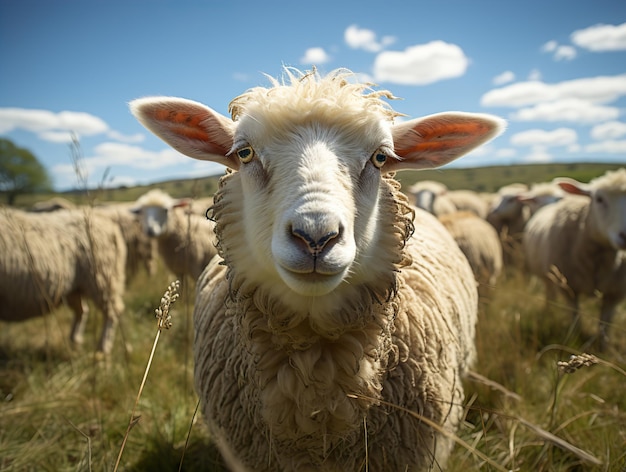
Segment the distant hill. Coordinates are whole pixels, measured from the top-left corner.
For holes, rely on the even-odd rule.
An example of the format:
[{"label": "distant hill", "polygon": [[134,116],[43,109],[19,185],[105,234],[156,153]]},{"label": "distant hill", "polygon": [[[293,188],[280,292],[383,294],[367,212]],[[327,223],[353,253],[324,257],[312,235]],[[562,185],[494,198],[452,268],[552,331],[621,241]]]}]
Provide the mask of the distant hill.
[{"label": "distant hill", "polygon": [[[516,182],[529,184],[549,181],[556,177],[570,177],[583,182],[587,182],[609,170],[613,170],[625,166],[616,164],[590,163],[573,163],[569,164],[539,164],[496,166],[475,168],[456,168],[414,171],[402,171],[397,174],[397,178],[405,188],[420,180],[436,180],[442,182],[451,189],[467,189],[483,192],[493,192],[505,185]],[[159,188],[177,198],[184,197],[199,198],[213,195],[217,188],[219,176],[210,176],[202,178],[187,179],[158,182],[143,186],[128,187],[124,186],[110,189],[75,190],[50,194],[24,195],[18,197],[17,205],[26,208],[37,202],[57,196],[61,196],[75,203],[86,204],[113,201],[133,201],[152,188]]]}]

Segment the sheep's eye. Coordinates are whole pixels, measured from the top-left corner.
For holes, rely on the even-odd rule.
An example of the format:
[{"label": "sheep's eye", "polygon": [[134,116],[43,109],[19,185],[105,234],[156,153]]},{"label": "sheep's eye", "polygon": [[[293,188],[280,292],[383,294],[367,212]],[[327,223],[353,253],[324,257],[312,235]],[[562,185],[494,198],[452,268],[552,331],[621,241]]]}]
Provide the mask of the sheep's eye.
[{"label": "sheep's eye", "polygon": [[385,163],[387,159],[387,154],[386,154],[380,149],[379,149],[375,152],[374,152],[370,159],[372,163],[376,168],[380,169]]},{"label": "sheep's eye", "polygon": [[600,205],[603,205],[605,202],[605,200],[603,196],[601,195],[596,195],[595,198],[596,203]]},{"label": "sheep's eye", "polygon": [[242,163],[247,163],[251,161],[254,157],[255,155],[254,149],[250,146],[246,146],[236,151],[236,153],[239,159]]}]

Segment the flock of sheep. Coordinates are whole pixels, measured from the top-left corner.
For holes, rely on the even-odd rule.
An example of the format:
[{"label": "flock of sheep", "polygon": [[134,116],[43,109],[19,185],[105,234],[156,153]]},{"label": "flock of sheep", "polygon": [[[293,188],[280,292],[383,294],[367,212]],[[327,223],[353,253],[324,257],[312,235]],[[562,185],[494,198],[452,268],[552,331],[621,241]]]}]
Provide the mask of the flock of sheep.
[{"label": "flock of sheep", "polygon": [[561,292],[576,316],[579,295],[602,293],[599,336],[604,348],[614,310],[626,293],[626,168],[611,172],[585,185],[567,178],[531,187],[509,186],[490,196],[448,189],[436,182],[421,182],[402,191],[394,176],[397,170],[440,167],[497,136],[505,127],[501,119],[482,114],[444,113],[402,122],[386,101],[394,96],[357,82],[343,69],[324,76],[285,68],[285,80],[249,90],[230,103],[231,118],[190,100],[166,97],[144,98],[131,103],[131,111],[145,126],[177,150],[193,158],[221,163],[228,169],[210,203],[198,210],[194,203],[153,190],[133,203],[96,208],[38,208],[43,214],[0,208],[0,319],[11,321],[40,316],[66,301],[76,316],[70,339],[80,343],[86,313],[85,296],[103,312],[104,326],[98,350],[110,352],[116,320],[122,315],[125,281],[143,265],[152,272],[157,252],[171,273],[196,280],[194,324],[195,385],[209,429],[228,466],[234,471],[319,470],[368,470],[429,470],[443,468],[453,444],[452,437],[463,417],[463,377],[476,361],[474,340],[480,296],[488,297],[507,264],[515,264],[546,281],[547,298]]}]

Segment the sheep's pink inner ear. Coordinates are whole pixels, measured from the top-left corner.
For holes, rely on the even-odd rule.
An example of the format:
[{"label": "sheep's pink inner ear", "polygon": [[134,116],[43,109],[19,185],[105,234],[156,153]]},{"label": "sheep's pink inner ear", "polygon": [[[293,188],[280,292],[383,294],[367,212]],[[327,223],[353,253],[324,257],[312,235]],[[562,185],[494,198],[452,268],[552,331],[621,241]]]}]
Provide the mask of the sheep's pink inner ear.
[{"label": "sheep's pink inner ear", "polygon": [[133,100],[130,104],[132,112],[144,126],[175,149],[186,155],[197,159],[213,161],[237,169],[239,162],[227,156],[232,146],[234,127],[233,121],[199,103],[183,99],[164,97],[149,97],[141,99]]},{"label": "sheep's pink inner ear", "polygon": [[181,199],[174,203],[173,207],[176,208],[186,207],[190,204],[190,200],[185,198],[186,199]]},{"label": "sheep's pink inner ear", "polygon": [[592,192],[575,183],[566,181],[561,181],[556,183],[566,192],[572,194],[586,196],[590,196]]},{"label": "sheep's pink inner ear", "polygon": [[205,128],[199,124],[208,118],[207,113],[197,113],[193,114],[180,111],[163,108],[155,108],[151,110],[152,119],[169,128],[170,132],[177,134],[182,137],[194,140],[209,141],[209,135]]},{"label": "sheep's pink inner ear", "polygon": [[481,142],[493,133],[493,128],[485,123],[478,120],[474,121],[453,121],[447,122],[443,120],[434,122],[430,119],[415,126],[412,130],[422,138],[409,143],[405,148],[401,139],[394,151],[400,156],[410,158],[417,155],[428,156],[426,160],[431,162],[431,166],[437,167],[445,164],[476,147],[477,142]]},{"label": "sheep's pink inner ear", "polygon": [[505,127],[505,122],[499,118],[489,115],[455,112],[449,112],[434,115],[397,124],[392,127],[395,154],[401,159],[388,161],[384,166],[390,171],[408,169],[419,169],[439,167],[452,161],[490,140],[502,132]]}]

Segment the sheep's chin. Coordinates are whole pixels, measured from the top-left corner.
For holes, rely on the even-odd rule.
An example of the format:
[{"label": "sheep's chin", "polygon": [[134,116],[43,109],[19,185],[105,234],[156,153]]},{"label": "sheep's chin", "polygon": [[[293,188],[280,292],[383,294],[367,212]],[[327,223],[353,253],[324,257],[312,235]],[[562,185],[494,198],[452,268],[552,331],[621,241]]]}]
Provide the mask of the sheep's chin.
[{"label": "sheep's chin", "polygon": [[303,274],[295,273],[278,266],[278,271],[281,278],[286,285],[294,292],[302,296],[311,297],[320,297],[328,294],[338,287],[343,280],[345,271],[336,274],[326,275],[317,273]]}]

